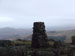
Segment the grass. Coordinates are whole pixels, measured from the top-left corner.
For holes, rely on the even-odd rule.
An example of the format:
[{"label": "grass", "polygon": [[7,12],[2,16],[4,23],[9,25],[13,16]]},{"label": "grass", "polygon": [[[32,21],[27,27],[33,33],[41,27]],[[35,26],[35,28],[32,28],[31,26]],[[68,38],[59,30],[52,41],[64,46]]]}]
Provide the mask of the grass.
[{"label": "grass", "polygon": [[31,45],[31,41],[14,41],[14,44],[26,44],[24,45],[28,44]]},{"label": "grass", "polygon": [[[32,41],[13,41],[15,42],[11,42],[15,44],[13,45],[18,44],[28,45],[26,44],[31,45],[32,43]],[[52,45],[55,43],[51,41],[50,42],[49,40],[49,44]]]}]

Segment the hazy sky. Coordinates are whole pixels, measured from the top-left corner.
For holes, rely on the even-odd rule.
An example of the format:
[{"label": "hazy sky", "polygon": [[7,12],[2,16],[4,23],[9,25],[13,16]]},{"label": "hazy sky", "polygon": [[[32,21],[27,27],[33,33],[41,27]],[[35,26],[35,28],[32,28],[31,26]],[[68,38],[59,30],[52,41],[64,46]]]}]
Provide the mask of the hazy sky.
[{"label": "hazy sky", "polygon": [[26,28],[30,27],[31,28],[33,24],[33,22],[38,21],[44,21],[46,26],[49,27],[62,27],[60,26],[66,27],[64,26],[69,27],[75,27],[75,0],[0,0],[0,28],[5,27],[9,27],[22,28]]}]

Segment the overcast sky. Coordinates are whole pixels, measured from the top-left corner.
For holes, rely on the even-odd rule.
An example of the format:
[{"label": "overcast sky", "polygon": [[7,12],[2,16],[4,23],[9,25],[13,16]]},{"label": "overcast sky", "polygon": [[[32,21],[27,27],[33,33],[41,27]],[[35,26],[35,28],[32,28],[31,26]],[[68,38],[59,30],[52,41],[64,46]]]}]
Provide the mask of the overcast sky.
[{"label": "overcast sky", "polygon": [[67,27],[75,27],[75,0],[0,0],[0,28],[7,27],[22,28],[31,28],[33,24],[33,22],[38,21],[42,21],[46,23],[44,24],[48,27],[62,27],[60,26]]}]

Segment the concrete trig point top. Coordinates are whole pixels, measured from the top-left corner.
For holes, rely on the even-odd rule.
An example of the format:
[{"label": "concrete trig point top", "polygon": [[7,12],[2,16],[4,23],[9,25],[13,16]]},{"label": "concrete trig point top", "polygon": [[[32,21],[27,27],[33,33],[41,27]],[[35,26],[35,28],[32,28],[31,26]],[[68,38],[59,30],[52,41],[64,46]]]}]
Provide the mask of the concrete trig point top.
[{"label": "concrete trig point top", "polygon": [[44,22],[34,22],[34,27],[38,25],[39,26],[44,26]]},{"label": "concrete trig point top", "polygon": [[44,22],[34,22],[33,32],[32,39],[32,47],[35,48],[47,48],[49,46],[48,41],[47,35],[46,34]]}]

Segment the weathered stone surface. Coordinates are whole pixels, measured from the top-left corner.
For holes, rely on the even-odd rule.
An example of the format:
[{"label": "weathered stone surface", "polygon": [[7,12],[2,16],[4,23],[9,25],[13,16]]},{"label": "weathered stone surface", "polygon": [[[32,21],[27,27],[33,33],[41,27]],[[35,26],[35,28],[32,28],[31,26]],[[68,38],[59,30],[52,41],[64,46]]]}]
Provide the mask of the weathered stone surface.
[{"label": "weathered stone surface", "polygon": [[46,34],[44,22],[34,22],[33,32],[32,39],[32,47],[35,48],[47,48],[49,46],[48,41],[47,35]]}]

